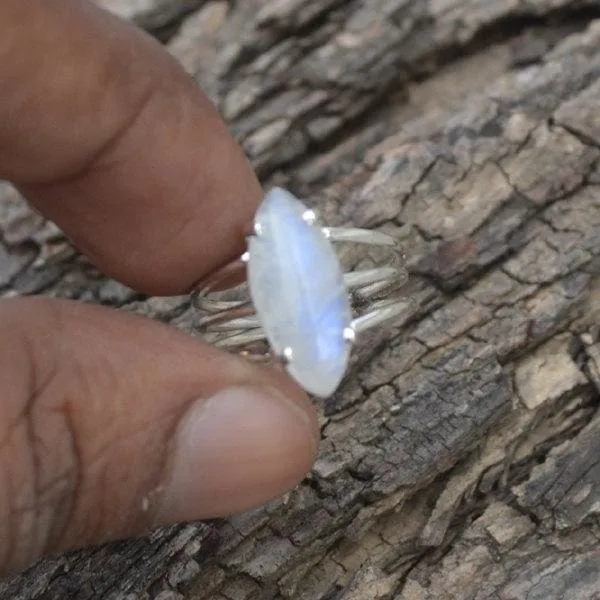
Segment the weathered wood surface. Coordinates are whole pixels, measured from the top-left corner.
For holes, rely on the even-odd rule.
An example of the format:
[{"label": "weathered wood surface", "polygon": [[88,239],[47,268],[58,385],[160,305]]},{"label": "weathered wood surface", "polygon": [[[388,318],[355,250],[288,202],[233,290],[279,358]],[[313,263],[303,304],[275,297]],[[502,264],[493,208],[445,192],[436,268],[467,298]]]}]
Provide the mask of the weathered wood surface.
[{"label": "weathered wood surface", "polygon": [[[103,0],[104,4],[158,32],[186,16],[167,44],[219,105],[265,180],[282,182],[311,199],[330,221],[395,230],[408,221],[414,225],[408,245],[412,280],[407,291],[418,301],[416,310],[402,327],[370,335],[341,391],[324,405],[322,451],[311,476],[287,498],[224,522],[180,526],[154,532],[150,537],[43,560],[20,576],[0,584],[0,599],[223,600],[267,599],[420,600],[596,600],[600,599],[600,196],[600,19],[599,3],[571,0],[249,0],[231,5],[221,1]],[[194,318],[185,298],[143,300],[125,287],[102,278],[64,243],[58,230],[28,211],[8,187],[1,191],[0,285],[5,294],[43,293],[119,305],[192,331]]]}]

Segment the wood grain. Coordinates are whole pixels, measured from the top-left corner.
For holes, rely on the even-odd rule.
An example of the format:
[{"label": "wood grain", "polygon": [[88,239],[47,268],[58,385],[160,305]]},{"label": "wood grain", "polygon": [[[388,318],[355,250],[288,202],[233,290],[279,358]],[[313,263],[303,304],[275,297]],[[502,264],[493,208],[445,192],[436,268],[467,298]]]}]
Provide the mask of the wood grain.
[{"label": "wood grain", "polygon": [[[413,226],[407,246],[412,277],[406,291],[418,304],[402,326],[366,337],[342,390],[323,405],[321,453],[310,477],[286,498],[224,522],[185,525],[156,531],[148,537],[43,560],[21,575],[0,583],[1,599],[220,600],[288,599],[311,600],[598,600],[600,587],[600,417],[600,12],[596,3],[573,0],[345,0],[252,0],[231,5],[219,1],[170,3],[169,13],[183,19],[166,43],[215,100],[267,184],[280,182],[308,198],[329,221],[397,231],[407,222]],[[194,317],[186,298],[145,300],[99,274],[72,251],[56,229],[29,211],[8,185],[0,189],[0,282],[3,295],[44,293],[118,305],[194,332]],[[155,0],[136,13],[134,1],[122,14],[152,29],[141,16],[165,4]]]}]

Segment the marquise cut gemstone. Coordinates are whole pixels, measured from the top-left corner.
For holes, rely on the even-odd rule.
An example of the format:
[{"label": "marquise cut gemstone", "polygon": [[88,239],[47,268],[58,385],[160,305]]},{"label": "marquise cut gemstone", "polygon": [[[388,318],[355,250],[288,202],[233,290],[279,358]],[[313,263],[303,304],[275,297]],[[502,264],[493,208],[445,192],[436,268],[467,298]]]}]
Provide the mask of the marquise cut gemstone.
[{"label": "marquise cut gemstone", "polygon": [[352,316],[349,299],[340,263],[331,243],[318,226],[312,225],[304,216],[309,209],[290,193],[280,188],[275,188],[266,195],[255,216],[256,234],[249,239],[248,278],[251,296],[258,316],[273,351],[279,355],[289,354],[289,361],[286,367],[291,376],[310,393],[322,397],[330,396],[339,385],[347,369],[350,347],[344,336],[344,330],[351,325]]}]

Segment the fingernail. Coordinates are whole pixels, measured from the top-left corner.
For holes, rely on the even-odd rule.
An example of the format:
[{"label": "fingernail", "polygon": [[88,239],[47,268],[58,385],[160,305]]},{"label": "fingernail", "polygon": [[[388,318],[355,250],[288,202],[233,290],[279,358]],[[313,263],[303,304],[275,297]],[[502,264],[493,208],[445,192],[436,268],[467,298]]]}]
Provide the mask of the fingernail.
[{"label": "fingernail", "polygon": [[257,506],[292,489],[310,468],[317,449],[315,418],[308,407],[304,408],[275,390],[252,387],[238,387],[223,390],[208,400],[198,400],[186,411],[176,435],[170,473],[166,481],[158,519],[162,522],[174,522],[229,515]]}]

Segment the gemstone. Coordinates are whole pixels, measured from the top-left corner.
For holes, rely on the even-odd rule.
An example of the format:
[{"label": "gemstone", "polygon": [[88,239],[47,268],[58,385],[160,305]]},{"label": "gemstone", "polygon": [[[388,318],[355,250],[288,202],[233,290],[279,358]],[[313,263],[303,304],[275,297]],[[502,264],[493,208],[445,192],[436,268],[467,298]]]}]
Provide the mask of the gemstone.
[{"label": "gemstone", "polygon": [[274,188],[265,197],[256,214],[254,223],[256,235],[249,238],[248,281],[251,295],[256,311],[272,350],[285,359],[287,372],[308,392],[320,397],[330,396],[339,385],[347,369],[351,344],[345,338],[345,330],[351,325],[352,317],[348,292],[344,283],[341,265],[332,245],[319,226],[312,224],[311,211],[292,194],[280,188]]}]

